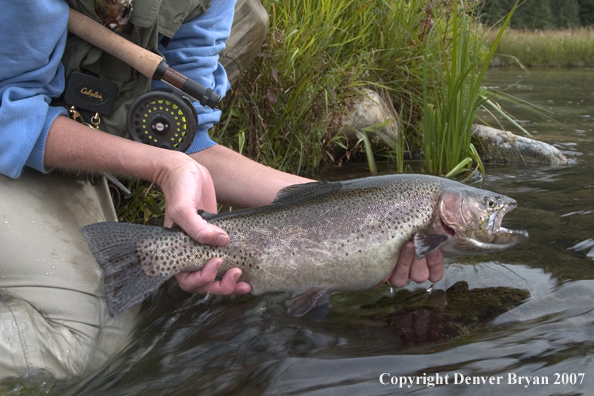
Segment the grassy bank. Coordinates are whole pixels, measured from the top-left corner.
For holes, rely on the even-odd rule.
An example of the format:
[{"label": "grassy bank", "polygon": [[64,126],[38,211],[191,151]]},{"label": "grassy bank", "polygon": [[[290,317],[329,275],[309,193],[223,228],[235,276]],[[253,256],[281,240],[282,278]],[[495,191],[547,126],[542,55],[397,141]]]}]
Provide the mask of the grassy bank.
[{"label": "grassy bank", "polygon": [[[499,56],[500,66],[518,66],[518,61],[527,67],[594,67],[594,30],[589,28],[566,30],[545,30],[533,31],[509,29],[503,35],[496,52]],[[496,35],[496,31],[491,31],[486,34],[486,43],[490,46]]]},{"label": "grassy bank", "polygon": [[[459,77],[480,70],[480,59],[474,55],[484,52],[479,32],[480,27],[470,16],[464,19],[466,53],[473,56],[472,65],[456,63],[455,43],[457,35],[454,13],[470,15],[480,0],[417,0],[395,1],[351,0],[338,2],[331,0],[263,0],[270,17],[270,32],[258,57],[222,103],[223,120],[210,131],[214,140],[266,165],[291,173],[306,174],[323,166],[331,166],[357,156],[366,159],[365,138],[345,140],[342,133],[342,117],[365,88],[376,90],[393,105],[399,117],[398,129],[402,137],[397,147],[383,148],[373,154],[378,158],[389,158],[400,160],[414,151],[421,152],[423,148],[423,116],[425,103],[424,86],[434,91],[451,85],[450,70],[456,69]],[[147,221],[158,213],[161,205],[151,192],[143,191],[136,196],[154,200],[133,208],[123,208],[119,215],[130,221]],[[458,79],[453,96],[461,98],[470,88]],[[431,94],[429,102],[447,100],[438,94]],[[438,173],[449,172],[440,167]],[[444,152],[438,146],[434,151]]]},{"label": "grassy bank", "polygon": [[[281,170],[297,173],[308,172],[320,166],[340,162],[340,153],[351,153],[358,141],[344,142],[341,137],[341,116],[347,112],[362,88],[372,88],[394,103],[396,112],[402,114],[401,127],[407,142],[404,146],[420,149],[423,145],[422,125],[423,105],[423,66],[429,71],[430,87],[447,83],[442,71],[451,61],[448,47],[452,36],[451,16],[455,6],[454,1],[415,0],[390,2],[386,1],[352,0],[337,2],[328,0],[285,0],[281,2],[263,1],[270,15],[270,33],[259,57],[234,89],[232,97],[228,100],[223,122],[211,134],[219,143],[232,147],[257,161]],[[376,155],[396,156],[395,151],[387,150]],[[467,0],[465,10],[469,12],[476,2]],[[426,58],[426,48],[440,52]],[[440,34],[429,34],[434,26],[440,26]],[[339,154],[335,148],[345,146]],[[365,151],[360,143],[357,150]]]}]

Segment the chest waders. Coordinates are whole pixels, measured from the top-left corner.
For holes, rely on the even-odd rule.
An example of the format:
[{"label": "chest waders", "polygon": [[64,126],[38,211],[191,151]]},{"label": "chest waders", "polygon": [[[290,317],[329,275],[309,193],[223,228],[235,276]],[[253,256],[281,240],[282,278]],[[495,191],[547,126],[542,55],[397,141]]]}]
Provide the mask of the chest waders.
[{"label": "chest waders", "polygon": [[[91,223],[117,220],[105,179],[99,185],[91,185],[82,178],[66,177],[57,173],[45,175],[27,168],[17,181],[0,174],[0,213],[2,213],[0,247],[3,253],[0,257],[0,341],[0,381],[25,375],[22,380],[40,384],[54,379],[79,383],[81,378],[91,375],[126,345],[136,323],[138,309],[131,309],[114,318],[107,314],[103,293],[103,273],[88,249],[79,228]],[[113,111],[108,115],[102,115],[101,129],[116,134],[120,132],[125,136],[125,109],[139,96],[145,93],[150,85],[150,80],[123,62],[73,35],[67,42],[68,48],[63,60],[69,75],[74,71],[88,73],[116,84],[118,92]],[[186,12],[180,22],[191,17],[197,2],[178,0],[162,6],[160,1],[135,0],[134,19],[137,24],[125,34],[146,48],[156,48],[158,34],[173,36],[176,30],[175,17]],[[73,0],[70,5],[88,15],[94,15],[93,1]],[[187,11],[178,11],[173,8],[188,5]]]}]

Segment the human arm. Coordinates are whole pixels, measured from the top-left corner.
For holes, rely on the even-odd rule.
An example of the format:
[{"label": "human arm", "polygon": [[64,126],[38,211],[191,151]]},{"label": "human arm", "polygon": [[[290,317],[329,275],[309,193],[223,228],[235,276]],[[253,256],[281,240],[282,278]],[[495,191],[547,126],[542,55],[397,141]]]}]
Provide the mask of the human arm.
[{"label": "human arm", "polygon": [[385,282],[394,287],[404,287],[410,279],[418,283],[422,283],[428,280],[434,283],[442,279],[444,274],[443,257],[439,249],[433,251],[421,260],[417,260],[413,242],[409,241],[401,250],[396,266],[393,272],[376,286],[380,286]]},{"label": "human arm", "polygon": [[64,109],[50,107],[51,98],[59,95],[64,89],[64,76],[61,58],[66,40],[66,28],[68,17],[68,5],[62,1],[39,0],[27,2],[9,2],[3,5],[3,11],[0,15],[0,36],[9,38],[0,45],[0,58],[4,59],[0,72],[0,173],[16,179],[22,174],[25,165],[47,174],[51,170],[45,167],[43,161],[46,140],[49,129],[55,118],[66,113]]},{"label": "human arm", "polygon": [[[199,208],[216,213],[216,198],[210,175],[206,169],[183,153],[153,147],[94,130],[65,117],[57,117],[49,130],[45,150],[45,166],[94,171],[102,171],[133,176],[154,182],[164,193],[166,205],[166,225],[177,224],[192,237],[201,243],[223,246],[229,242],[229,237],[224,231],[202,219],[196,212]],[[236,268],[228,271],[220,282],[213,282],[220,260],[211,260],[201,272],[192,273],[192,277],[178,276],[178,282],[183,290],[190,291],[211,292],[219,294],[244,293],[249,292],[249,284],[242,282],[236,283],[242,272]]]},{"label": "human arm", "polygon": [[[139,177],[153,182],[161,187],[166,197],[167,224],[176,223],[201,243],[223,245],[228,242],[228,234],[203,220],[195,211],[199,208],[216,212],[215,193],[207,170],[183,154],[162,150],[96,131],[68,119],[64,108],[51,106],[51,100],[64,91],[64,71],[61,60],[66,40],[69,9],[67,3],[61,0],[34,0],[22,3],[17,2],[7,3],[0,17],[0,31],[3,37],[11,37],[0,45],[0,55],[4,61],[0,75],[0,173],[16,179],[21,175],[25,166],[47,173],[55,167],[92,171],[102,171]],[[239,276],[240,270],[231,270],[220,283],[212,284],[209,277],[190,284],[183,279],[179,282],[182,289],[201,287],[203,291],[228,294],[249,291],[249,284],[234,282]],[[209,274],[210,269],[217,266],[216,262],[207,264],[205,274]]]}]

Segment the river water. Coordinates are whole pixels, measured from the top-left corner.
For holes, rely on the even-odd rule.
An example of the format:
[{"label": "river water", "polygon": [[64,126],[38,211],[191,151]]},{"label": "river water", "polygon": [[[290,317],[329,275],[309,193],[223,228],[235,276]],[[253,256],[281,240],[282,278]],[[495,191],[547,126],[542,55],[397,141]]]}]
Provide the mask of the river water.
[{"label": "river water", "polygon": [[[300,318],[288,317],[285,311],[292,296],[284,294],[253,296],[204,298],[186,295],[170,284],[145,306],[141,325],[128,346],[107,366],[82,385],[59,390],[59,394],[114,395],[384,395],[396,394],[441,395],[559,395],[594,394],[594,262],[587,249],[579,252],[568,248],[594,237],[594,70],[533,70],[530,75],[518,70],[490,70],[486,83],[549,110],[554,120],[543,118],[516,105],[503,103],[535,137],[559,147],[573,162],[572,166],[552,166],[489,164],[484,178],[471,180],[470,184],[514,197],[520,206],[503,221],[508,228],[524,228],[530,232],[530,241],[506,252],[479,257],[447,260],[445,278],[434,285],[412,283],[402,289],[383,287],[375,291],[333,295],[330,309]],[[362,176],[355,171],[341,178]]]}]

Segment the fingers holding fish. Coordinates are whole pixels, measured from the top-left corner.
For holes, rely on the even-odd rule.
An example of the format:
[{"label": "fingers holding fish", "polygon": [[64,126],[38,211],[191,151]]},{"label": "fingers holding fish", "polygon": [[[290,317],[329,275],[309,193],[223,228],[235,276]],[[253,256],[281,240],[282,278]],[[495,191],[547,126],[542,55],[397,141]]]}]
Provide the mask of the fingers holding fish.
[{"label": "fingers holding fish", "polygon": [[427,262],[427,266],[429,271],[429,275],[428,280],[435,283],[442,279],[444,275],[444,271],[443,256],[440,250],[438,249],[428,254],[425,258]]},{"label": "fingers holding fish", "polygon": [[159,178],[158,182],[164,193],[166,205],[164,227],[172,227],[175,223],[179,226],[189,235],[199,243],[218,246],[226,246],[229,242],[229,237],[225,231],[218,227],[209,223],[197,214],[198,208],[215,213],[217,208],[216,196],[211,176],[206,168],[191,159],[187,159],[187,166],[179,168],[173,165]]},{"label": "fingers holding fish", "polygon": [[[170,228],[177,224],[192,238],[202,245],[226,246],[229,242],[229,236],[224,230],[208,222],[197,213],[198,209],[204,209],[215,213],[217,208],[215,191],[211,176],[206,168],[191,160],[192,167],[177,169],[173,166],[161,183],[166,201],[166,212],[164,226]],[[224,275],[222,280],[215,282],[218,270],[222,262],[221,258],[216,258],[209,261],[201,271],[189,272],[185,271],[177,274],[176,278],[181,289],[188,292],[211,293],[224,295],[249,293],[251,287],[245,282],[237,283],[237,279],[241,276],[241,270],[236,268],[229,271]]]},{"label": "fingers holding fish", "polygon": [[426,258],[420,259],[417,258],[416,255],[413,255],[412,263],[410,267],[409,278],[415,282],[420,283],[425,282],[429,277],[429,270]]},{"label": "fingers holding fish", "polygon": [[[220,228],[214,225],[209,223],[200,216],[195,211],[191,210],[187,214],[183,214],[179,222],[175,223],[183,229],[190,236],[199,243],[207,245],[220,246],[226,246],[230,241],[228,234]],[[172,221],[166,224],[166,227],[173,227]]]},{"label": "fingers holding fish", "polygon": [[443,264],[443,258],[439,250],[434,250],[422,259],[418,259],[414,254],[409,275],[410,279],[418,283],[422,283],[428,280],[435,282],[439,281],[443,276],[444,271]]},{"label": "fingers holding fish", "polygon": [[220,295],[243,294],[248,294],[251,290],[250,286],[245,282],[237,282],[243,272],[237,268],[232,268],[225,273],[220,281],[215,281],[217,276],[218,270],[222,263],[222,259],[218,258],[214,258],[209,261],[201,271],[190,272],[186,271],[178,273],[175,277],[181,289],[187,292],[194,292],[202,294],[211,293]]},{"label": "fingers holding fish", "polygon": [[406,285],[409,278],[417,283],[421,283],[430,280],[435,283],[442,278],[444,273],[443,264],[443,258],[441,253],[438,249],[430,253],[425,257],[421,259],[416,258],[415,248],[413,242],[407,242],[403,247],[400,253],[397,264],[395,269],[388,278],[387,282],[394,287],[402,287]]},{"label": "fingers holding fish", "polygon": [[409,241],[402,248],[397,262],[396,267],[390,276],[388,280],[389,284],[395,287],[403,287],[407,284],[409,277],[411,267],[415,258],[415,249],[413,243]]}]

